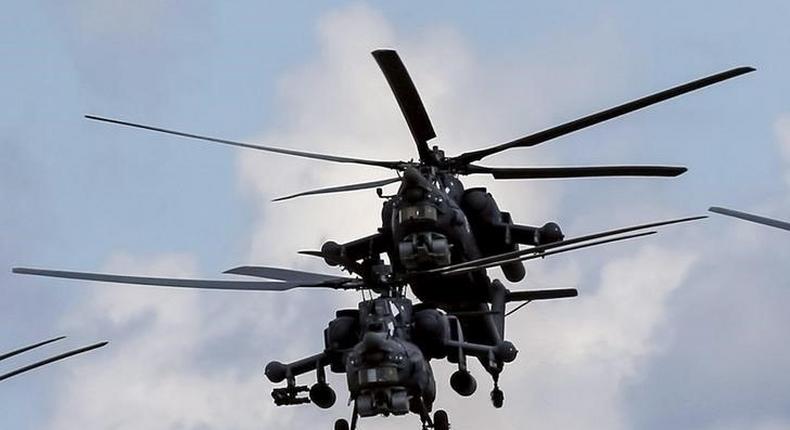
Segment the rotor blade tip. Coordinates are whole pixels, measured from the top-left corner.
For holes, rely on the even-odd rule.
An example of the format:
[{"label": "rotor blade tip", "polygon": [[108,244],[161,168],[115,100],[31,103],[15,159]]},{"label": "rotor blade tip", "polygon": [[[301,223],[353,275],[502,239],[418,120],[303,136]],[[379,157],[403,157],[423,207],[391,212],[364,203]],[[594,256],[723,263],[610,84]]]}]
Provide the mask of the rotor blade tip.
[{"label": "rotor blade tip", "polygon": [[224,274],[235,274],[245,266],[237,266],[239,267],[235,267],[222,272]]}]

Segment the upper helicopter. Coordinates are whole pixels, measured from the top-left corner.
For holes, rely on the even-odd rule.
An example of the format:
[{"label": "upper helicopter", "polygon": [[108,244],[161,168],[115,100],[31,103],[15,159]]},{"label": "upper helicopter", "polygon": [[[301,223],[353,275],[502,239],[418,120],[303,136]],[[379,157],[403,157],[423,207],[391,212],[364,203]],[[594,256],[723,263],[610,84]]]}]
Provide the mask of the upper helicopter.
[{"label": "upper helicopter", "polygon": [[[326,242],[321,250],[306,253],[323,257],[330,264],[348,267],[356,261],[386,253],[395,272],[423,272],[431,269],[444,270],[455,265],[514,252],[498,264],[509,281],[518,282],[526,276],[523,264],[517,260],[519,245],[541,246],[563,240],[564,235],[557,223],[549,222],[540,227],[516,224],[509,213],[500,210],[493,196],[483,188],[465,189],[458,176],[477,174],[490,175],[497,179],[542,179],[625,176],[632,177],[675,177],[687,171],[686,167],[641,165],[552,167],[490,167],[474,164],[484,158],[510,149],[534,146],[666,100],[756,70],[751,67],[738,67],[677,86],[514,140],[487,148],[450,156],[437,146],[430,147],[428,143],[436,134],[415,86],[396,50],[383,49],[371,52],[392,90],[416,145],[418,159],[407,161],[384,161],[323,154],[265,146],[189,133],[87,114],[88,119],[234,146],[333,162],[381,167],[397,171],[397,176],[382,180],[311,190],[275,199],[279,201],[305,196],[377,188],[397,182],[401,184],[396,195],[385,196],[379,188],[378,194],[385,199],[382,211],[382,225],[377,233],[345,244]],[[419,300],[449,307],[475,302],[490,295],[482,266],[477,270],[466,270],[456,276],[446,276],[441,280],[413,276],[409,283]]]}]

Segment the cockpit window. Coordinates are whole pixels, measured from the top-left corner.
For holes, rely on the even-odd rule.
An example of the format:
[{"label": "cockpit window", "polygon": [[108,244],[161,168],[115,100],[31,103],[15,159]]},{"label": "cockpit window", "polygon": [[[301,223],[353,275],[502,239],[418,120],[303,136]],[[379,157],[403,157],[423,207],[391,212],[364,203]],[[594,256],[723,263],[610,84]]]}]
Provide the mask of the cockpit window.
[{"label": "cockpit window", "polygon": [[426,220],[431,221],[435,221],[438,219],[437,210],[434,206],[428,205],[417,205],[415,206],[408,206],[402,207],[399,211],[399,223],[402,223],[410,221],[422,221]]}]

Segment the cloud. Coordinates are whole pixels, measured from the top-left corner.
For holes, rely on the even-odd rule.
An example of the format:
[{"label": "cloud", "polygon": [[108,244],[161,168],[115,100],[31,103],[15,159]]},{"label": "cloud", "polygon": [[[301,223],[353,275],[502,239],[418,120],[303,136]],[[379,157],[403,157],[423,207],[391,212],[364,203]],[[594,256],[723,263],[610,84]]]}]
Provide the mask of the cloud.
[{"label": "cloud", "polygon": [[774,125],[775,132],[778,139],[779,149],[785,161],[787,168],[785,175],[785,180],[788,185],[790,185],[790,114],[784,114],[778,118]]},{"label": "cloud", "polygon": [[[260,396],[260,380],[240,375],[235,365],[226,366],[219,362],[209,368],[200,364],[211,357],[205,348],[227,335],[227,321],[209,318],[220,311],[198,291],[186,291],[118,285],[95,286],[95,294],[69,317],[67,323],[72,331],[88,336],[110,336],[111,342],[108,347],[72,364],[59,382],[59,400],[49,425],[53,429],[112,428],[121,430],[137,428],[160,429],[247,428],[246,423],[263,420],[267,414],[253,401]],[[141,259],[123,255],[117,255],[111,258],[105,269],[109,272],[189,277],[195,273],[195,264],[190,257],[181,255],[164,255]],[[249,404],[246,414],[236,414],[237,404]]]},{"label": "cloud", "polygon": [[653,246],[631,245],[638,248],[632,255],[614,259],[601,268],[598,282],[584,287],[579,298],[561,303],[538,303],[531,305],[530,313],[511,319],[509,328],[512,338],[523,349],[519,361],[507,371],[505,382],[512,392],[508,401],[520,406],[508,410],[509,420],[500,424],[505,428],[518,429],[526,425],[553,428],[581,429],[594,427],[611,429],[628,428],[627,417],[623,403],[623,387],[634,381],[649,358],[659,348],[653,335],[664,322],[669,298],[684,282],[696,258],[690,253],[678,253]]}]

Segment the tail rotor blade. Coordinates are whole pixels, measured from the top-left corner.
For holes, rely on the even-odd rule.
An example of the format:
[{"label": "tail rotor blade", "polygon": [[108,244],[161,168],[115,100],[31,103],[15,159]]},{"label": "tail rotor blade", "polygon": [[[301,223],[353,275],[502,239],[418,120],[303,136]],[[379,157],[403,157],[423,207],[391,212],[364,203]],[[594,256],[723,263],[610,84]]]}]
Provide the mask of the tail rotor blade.
[{"label": "tail rotor blade", "polygon": [[381,69],[393,93],[416,143],[420,158],[424,163],[433,161],[431,150],[428,146],[427,141],[436,137],[433,127],[417,90],[405,66],[396,51],[382,49],[371,53]]},{"label": "tail rotor blade", "polygon": [[488,156],[513,148],[534,146],[542,143],[626,114],[681,95],[754,71],[753,67],[738,67],[681,85],[599,112],[502,144],[485,149],[468,152],[453,158],[454,164],[461,166],[481,159]]}]

